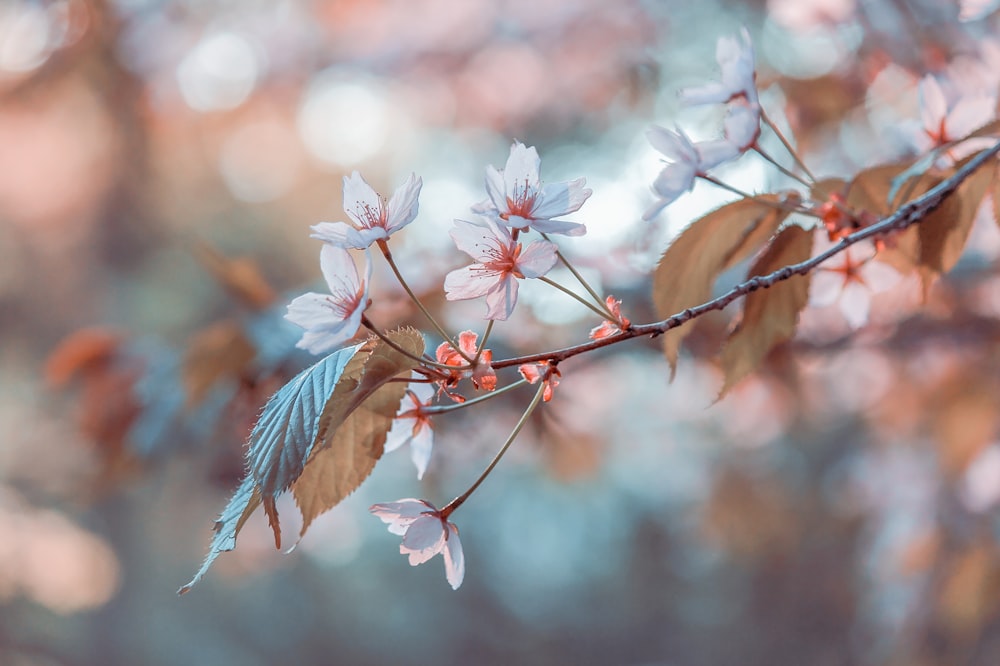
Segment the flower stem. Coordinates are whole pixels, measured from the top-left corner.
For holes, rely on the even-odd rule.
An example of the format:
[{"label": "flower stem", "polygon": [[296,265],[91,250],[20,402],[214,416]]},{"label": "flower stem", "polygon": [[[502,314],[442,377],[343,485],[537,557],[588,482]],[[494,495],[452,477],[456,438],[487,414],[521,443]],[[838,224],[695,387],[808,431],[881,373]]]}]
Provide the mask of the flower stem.
[{"label": "flower stem", "polygon": [[791,171],[779,163],[771,156],[758,144],[754,144],[754,150],[762,157],[773,165],[782,173],[798,182],[808,188],[812,188],[812,183],[803,178],[797,174]]},{"label": "flower stem", "polygon": [[481,396],[461,403],[425,407],[421,410],[428,414],[438,414],[455,411],[459,409],[483,402],[528,383],[525,379],[521,379],[510,384]]},{"label": "flower stem", "polygon": [[743,198],[755,201],[763,205],[780,210],[795,213],[807,213],[807,210],[797,206],[791,206],[747,193],[716,178],[707,174],[698,174],[699,177],[721,188],[731,192]]},{"label": "flower stem", "polygon": [[[816,183],[816,179],[805,164],[799,157],[797,152],[784,135],[767,115],[762,106],[760,112],[762,121],[767,124],[780,140],[782,144],[798,166],[812,183]],[[810,186],[807,182],[805,185]]]},{"label": "flower stem", "polygon": [[540,383],[535,395],[504,444],[487,467],[475,482],[461,495],[452,500],[440,511],[441,519],[447,519],[449,515],[461,506],[481,484],[493,470],[510,447],[534,410],[541,401],[545,386],[545,382]]},{"label": "flower stem", "polygon": [[464,369],[435,362],[425,357],[415,355],[403,348],[386,336],[364,315],[362,315],[362,324],[381,340],[392,348],[410,359],[418,361],[421,365],[434,367],[450,371]]},{"label": "flower stem", "polygon": [[559,290],[573,298],[589,309],[595,312],[602,318],[614,322],[616,318],[604,308],[599,308],[594,305],[574,292],[566,288],[552,280],[543,276],[537,279]]},{"label": "flower stem", "polygon": [[387,243],[384,239],[377,240],[377,242],[382,253],[400,284],[414,303],[430,322],[432,326],[443,339],[463,358],[472,365],[472,359],[462,351],[459,345],[445,332],[441,326],[425,307],[409,286],[401,274],[393,259]]},{"label": "flower stem", "polygon": [[[556,251],[557,257],[590,295],[600,307],[604,307],[604,301],[589,284],[562,253],[557,247]],[[551,242],[547,234],[541,232],[541,236],[547,241]]]},{"label": "flower stem", "polygon": [[485,331],[474,358],[471,363],[474,367],[478,362],[482,354],[486,347],[487,342],[494,326],[494,320],[489,320]]}]

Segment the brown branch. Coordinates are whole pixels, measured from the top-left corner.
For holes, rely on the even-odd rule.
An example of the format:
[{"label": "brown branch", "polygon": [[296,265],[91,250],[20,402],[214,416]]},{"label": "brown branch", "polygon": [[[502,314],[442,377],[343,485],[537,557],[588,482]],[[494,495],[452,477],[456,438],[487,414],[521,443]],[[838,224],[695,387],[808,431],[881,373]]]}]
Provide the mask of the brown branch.
[{"label": "brown branch", "polygon": [[949,177],[916,199],[904,205],[883,219],[844,238],[837,244],[820,254],[805,261],[785,267],[767,275],[755,277],[737,285],[727,292],[716,298],[655,323],[633,326],[611,337],[557,350],[497,361],[491,365],[495,369],[542,361],[558,363],[571,357],[637,337],[655,337],[709,312],[721,310],[734,301],[759,289],[765,289],[796,275],[805,275],[822,263],[856,243],[888,232],[901,230],[918,223],[939,206],[976,170],[1000,152],[1000,142],[980,153]]}]

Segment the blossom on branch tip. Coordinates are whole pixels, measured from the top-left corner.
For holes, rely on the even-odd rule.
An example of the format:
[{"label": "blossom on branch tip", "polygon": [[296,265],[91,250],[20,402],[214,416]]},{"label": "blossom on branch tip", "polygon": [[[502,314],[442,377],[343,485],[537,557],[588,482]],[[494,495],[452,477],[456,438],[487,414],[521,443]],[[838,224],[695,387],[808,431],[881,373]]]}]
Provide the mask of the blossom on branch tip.
[{"label": "blossom on branch tip", "polygon": [[[810,282],[810,306],[823,307],[836,303],[851,329],[861,328],[868,320],[872,295],[890,289],[900,281],[901,275],[886,263],[874,260],[877,251],[872,241],[864,240],[852,245],[822,264],[813,272]],[[814,253],[818,255],[832,247],[825,230],[820,229],[817,234]]]},{"label": "blossom on branch tip", "polygon": [[606,297],[605,303],[609,311],[615,318],[615,320],[606,320],[601,324],[590,331],[589,338],[597,340],[606,338],[621,332],[621,331],[630,327],[630,320],[621,315],[621,300],[610,295]]},{"label": "blossom on branch tip", "polygon": [[417,479],[422,479],[430,460],[433,444],[433,432],[429,415],[423,410],[433,402],[434,390],[429,383],[415,382],[410,384],[403,398],[398,412],[388,433],[384,446],[384,452],[390,452],[399,448],[406,443],[410,443],[412,460],[417,469]]},{"label": "blossom on branch tip", "polygon": [[556,245],[547,241],[533,241],[525,247],[513,238],[511,232],[492,219],[484,218],[478,222],[455,220],[456,225],[450,233],[458,248],[472,257],[475,263],[447,274],[444,284],[447,300],[462,300],[486,296],[487,319],[500,320],[508,319],[516,303],[518,288],[517,279],[542,277],[553,267],[558,259]]},{"label": "blossom on branch tip", "polygon": [[342,345],[353,337],[360,327],[362,315],[367,305],[369,284],[372,268],[369,252],[365,251],[366,277],[361,280],[354,261],[347,250],[328,244],[323,246],[320,255],[321,269],[331,294],[306,293],[294,299],[288,306],[285,318],[305,329],[303,336],[296,346],[315,354],[324,353]]},{"label": "blossom on branch tip", "polygon": [[439,553],[444,557],[446,579],[453,589],[457,589],[463,583],[465,569],[464,558],[457,527],[446,519],[433,505],[423,500],[408,498],[394,502],[374,504],[368,510],[387,524],[389,532],[403,537],[399,552],[408,556],[410,565],[415,566],[426,562]]},{"label": "blossom on branch tip", "polygon": [[[474,367],[470,368],[467,360],[447,342],[442,342],[436,350],[436,359],[438,363],[455,367],[455,370],[450,371],[450,376],[442,382],[442,388],[454,388],[463,377],[470,377],[475,388],[492,391],[496,388],[496,375],[491,365],[492,361],[492,350],[485,349],[478,353],[478,359]],[[458,344],[462,352],[470,359],[476,359],[478,347],[477,342],[478,335],[471,331],[464,331],[459,336]]]},{"label": "blossom on branch tip", "polygon": [[550,401],[553,395],[555,387],[559,385],[561,374],[555,365],[545,362],[525,364],[520,365],[518,369],[523,378],[531,384],[535,384],[542,380],[544,385],[543,396],[543,401],[546,402]]},{"label": "blossom on branch tip", "polygon": [[671,161],[663,169],[654,182],[652,186],[659,198],[643,215],[643,219],[649,220],[656,216],[662,209],[693,188],[696,177],[706,174],[708,170],[738,156],[740,152],[736,145],[727,140],[718,140],[694,143],[677,127],[675,132],[659,126],[653,126],[646,133],[651,145]]},{"label": "blossom on branch tip", "polygon": [[387,203],[358,172],[354,172],[343,179],[344,199],[344,209],[354,225],[343,222],[323,222],[311,227],[313,231],[312,237],[342,248],[365,249],[378,240],[385,240],[415,219],[418,211],[418,199],[423,181],[413,173],[395,192]]},{"label": "blossom on branch tip", "polygon": [[496,216],[506,225],[516,229],[525,230],[530,227],[540,232],[579,236],[587,233],[584,224],[552,219],[577,211],[592,194],[592,190],[585,188],[585,178],[542,186],[540,179],[540,160],[536,149],[515,141],[511,147],[509,157],[503,170],[498,170],[491,165],[487,166],[485,183],[489,199],[473,207],[473,212]]}]

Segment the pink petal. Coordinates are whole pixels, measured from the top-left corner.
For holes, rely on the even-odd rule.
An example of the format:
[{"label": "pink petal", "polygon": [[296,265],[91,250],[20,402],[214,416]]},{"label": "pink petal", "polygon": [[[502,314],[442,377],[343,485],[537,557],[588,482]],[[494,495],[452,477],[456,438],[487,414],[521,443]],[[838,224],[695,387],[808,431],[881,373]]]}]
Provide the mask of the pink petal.
[{"label": "pink petal", "polygon": [[498,272],[484,272],[482,264],[473,264],[462,268],[454,270],[446,275],[444,285],[447,300],[463,300],[481,297],[496,287],[502,277]]},{"label": "pink petal", "polygon": [[557,253],[557,246],[553,243],[546,241],[533,241],[524,248],[517,262],[517,269],[527,278],[537,278],[546,274],[555,264],[558,260]]},{"label": "pink petal", "polygon": [[458,529],[452,524],[448,523],[447,528],[448,532],[445,547],[443,551],[446,573],[446,579],[453,589],[456,590],[460,587],[464,579],[465,567],[464,555],[459,537]]},{"label": "pink petal", "polygon": [[488,165],[486,169],[485,186],[490,200],[473,206],[473,212],[482,213],[486,212],[491,209],[497,210],[501,213],[508,213],[509,209],[506,197],[503,175],[492,165]]},{"label": "pink petal", "polygon": [[486,295],[487,313],[485,318],[504,321],[508,319],[516,304],[518,288],[518,280],[509,274],[492,288]]},{"label": "pink petal", "polygon": [[934,134],[939,130],[941,121],[947,116],[947,103],[941,87],[932,75],[926,75],[919,84],[919,93],[922,119],[925,128]]},{"label": "pink petal", "polygon": [[889,290],[898,284],[903,276],[895,269],[884,262],[874,259],[867,262],[861,269],[861,276],[865,284],[872,293],[880,293]]},{"label": "pink petal", "polygon": [[485,261],[490,259],[498,249],[508,246],[512,243],[510,234],[505,227],[501,227],[490,218],[482,217],[479,221],[455,220],[455,225],[449,232],[457,247],[478,261]]},{"label": "pink petal", "polygon": [[321,250],[320,262],[321,270],[332,294],[337,295],[342,292],[346,292],[352,294],[357,292],[361,285],[356,266],[350,254],[346,249],[329,244],[325,244]]},{"label": "pink petal", "polygon": [[586,226],[582,224],[563,220],[537,219],[532,221],[530,226],[539,232],[544,233],[551,233],[564,235],[574,237],[585,235],[586,231]]},{"label": "pink petal", "polygon": [[813,272],[810,281],[809,304],[815,307],[826,307],[837,301],[844,286],[844,277],[840,273],[820,268]]},{"label": "pink petal", "polygon": [[443,522],[439,516],[430,514],[424,514],[411,523],[404,536],[400,549],[401,554],[408,554],[410,566],[414,566],[424,563],[441,551],[445,544],[445,528]]},{"label": "pink petal", "polygon": [[587,183],[585,178],[580,178],[573,181],[545,185],[537,198],[536,203],[532,210],[532,216],[537,219],[550,219],[577,211],[591,195],[593,191],[583,186]]},{"label": "pink petal", "polygon": [[413,221],[418,213],[418,200],[422,185],[422,179],[411,173],[409,177],[394,193],[387,206],[387,220],[386,227],[389,234],[393,233]]},{"label": "pink petal", "polygon": [[959,139],[964,137],[983,126],[995,117],[996,102],[993,98],[982,96],[978,97],[964,97],[959,100],[947,117],[947,129],[948,137],[952,139]]},{"label": "pink petal", "polygon": [[839,305],[841,311],[849,325],[854,329],[860,328],[867,323],[870,308],[871,294],[867,287],[857,282],[852,281],[845,285],[840,298]]},{"label": "pink petal", "polygon": [[526,147],[522,143],[515,141],[512,145],[508,159],[503,172],[505,197],[515,198],[515,194],[527,190],[531,193],[538,190],[540,178],[539,173],[540,159],[535,147]]},{"label": "pink petal", "polygon": [[377,193],[360,174],[357,170],[349,176],[345,176],[343,180],[343,190],[344,210],[358,227],[369,227],[369,220],[363,213],[367,211],[379,212],[383,204]]},{"label": "pink petal", "polygon": [[411,498],[407,498],[394,502],[374,504],[368,509],[371,513],[389,525],[388,532],[402,536],[407,528],[423,514],[429,511],[436,511],[435,507],[424,501]]}]

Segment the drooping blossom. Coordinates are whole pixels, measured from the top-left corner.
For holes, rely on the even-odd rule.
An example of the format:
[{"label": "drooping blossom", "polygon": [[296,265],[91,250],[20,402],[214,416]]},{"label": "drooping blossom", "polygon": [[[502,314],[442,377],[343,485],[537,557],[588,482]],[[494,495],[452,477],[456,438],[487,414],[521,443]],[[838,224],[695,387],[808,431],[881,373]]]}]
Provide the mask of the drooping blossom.
[{"label": "drooping blossom", "polygon": [[684,89],[680,94],[681,103],[692,105],[723,103],[741,100],[753,107],[760,105],[755,81],[755,55],[748,30],[744,26],[740,33],[740,39],[733,37],[720,37],[717,43],[716,59],[721,71],[721,81],[709,83],[699,87]]},{"label": "drooping blossom", "polygon": [[399,552],[408,556],[410,565],[415,566],[426,562],[439,553],[443,555],[445,566],[446,579],[453,589],[457,589],[463,583],[465,569],[464,558],[457,527],[446,519],[433,505],[423,500],[408,498],[394,502],[374,504],[368,510],[387,524],[389,532],[403,537]]},{"label": "drooping blossom", "polygon": [[621,300],[610,295],[606,297],[605,303],[609,311],[615,318],[615,320],[606,320],[589,332],[589,338],[596,340],[603,339],[619,333],[630,326],[630,320],[621,315]]},{"label": "drooping blossom", "polygon": [[[921,115],[921,125],[920,129],[910,126],[910,135],[915,148],[922,153],[943,146],[965,137],[994,118],[997,99],[988,95],[965,96],[950,104],[943,89],[935,77],[927,75],[919,83],[919,92]],[[947,153],[947,158],[958,160],[991,145],[992,141],[986,137],[975,140],[970,140],[950,148]]]},{"label": "drooping blossom", "polygon": [[[455,387],[463,377],[470,377],[475,388],[492,391],[496,388],[496,375],[491,365],[492,361],[492,350],[486,349],[481,351],[476,359],[478,346],[477,339],[477,334],[471,331],[464,331],[459,335],[458,342],[459,348],[470,359],[476,360],[475,367],[464,370],[457,369],[470,364],[467,360],[447,342],[440,343],[436,351],[436,359],[438,363],[455,367],[448,378],[442,382],[442,388],[447,389]],[[449,394],[454,400],[456,395]]]},{"label": "drooping blossom", "polygon": [[303,336],[296,346],[315,354],[324,353],[342,345],[353,337],[359,329],[363,312],[367,305],[369,283],[372,269],[370,257],[366,249],[365,256],[366,269],[364,280],[360,278],[355,263],[347,250],[326,243],[321,250],[320,259],[321,269],[331,294],[307,293],[296,298],[289,304],[285,318],[305,329]]},{"label": "drooping blossom", "polygon": [[481,221],[455,220],[456,225],[450,233],[458,248],[472,257],[476,262],[461,269],[451,271],[445,278],[444,286],[447,300],[463,300],[485,296],[487,307],[486,319],[506,320],[512,312],[516,303],[519,279],[540,277],[546,274],[557,262],[557,249],[553,243],[546,241],[533,241],[525,247],[513,238],[510,231],[490,218],[481,218]]},{"label": "drooping blossom", "polygon": [[388,239],[391,235],[414,220],[418,212],[418,199],[423,181],[413,173],[396,191],[387,203],[358,172],[354,172],[343,179],[344,199],[344,209],[354,224],[342,222],[323,222],[311,227],[313,231],[312,237],[342,248],[365,249],[375,241]]},{"label": "drooping blossom", "polygon": [[385,441],[384,452],[390,452],[399,448],[405,444],[410,443],[412,461],[417,469],[418,479],[422,479],[430,460],[433,443],[433,432],[429,415],[423,410],[432,403],[435,392],[429,383],[414,382],[409,385],[401,403],[400,408]]},{"label": "drooping blossom", "polygon": [[485,182],[489,199],[473,207],[473,212],[496,215],[504,225],[517,229],[525,230],[530,227],[540,232],[579,236],[586,233],[585,225],[555,218],[577,211],[592,194],[592,190],[584,187],[586,179],[582,178],[571,181],[542,185],[540,179],[540,160],[536,149],[515,141],[511,147],[509,157],[503,170],[498,170],[491,165],[487,166]]},{"label": "drooping blossom", "polygon": [[542,380],[544,385],[543,394],[543,401],[546,402],[550,401],[554,393],[554,389],[559,383],[561,374],[557,367],[547,362],[540,362],[538,363],[524,364],[520,365],[518,369],[523,378],[531,384],[535,384]]},{"label": "drooping blossom", "polygon": [[693,188],[696,177],[706,174],[708,170],[739,155],[740,151],[732,142],[725,140],[718,140],[694,143],[678,127],[675,132],[659,126],[653,126],[647,132],[647,137],[653,147],[670,160],[657,177],[652,186],[659,198],[644,212],[643,219],[649,220],[656,216],[662,209]]},{"label": "drooping blossom", "polygon": [[[822,264],[812,273],[810,285],[810,304],[817,307],[823,307],[837,303],[841,312],[852,329],[860,328],[867,323],[872,295],[890,289],[900,281],[902,275],[885,263],[875,260],[876,248],[872,242],[865,240],[854,244]],[[830,248],[832,244],[828,239],[825,230],[818,230],[814,253],[819,254]]]}]

